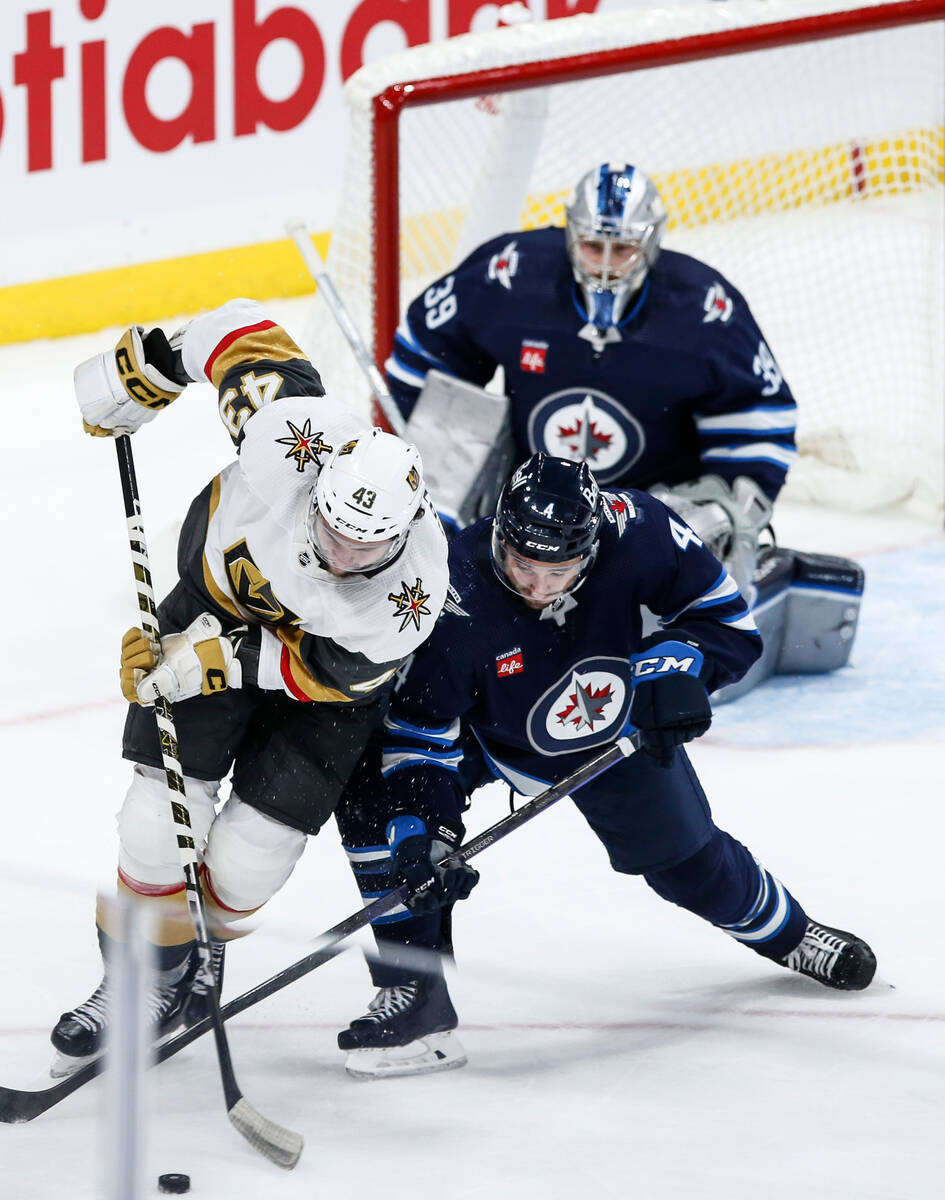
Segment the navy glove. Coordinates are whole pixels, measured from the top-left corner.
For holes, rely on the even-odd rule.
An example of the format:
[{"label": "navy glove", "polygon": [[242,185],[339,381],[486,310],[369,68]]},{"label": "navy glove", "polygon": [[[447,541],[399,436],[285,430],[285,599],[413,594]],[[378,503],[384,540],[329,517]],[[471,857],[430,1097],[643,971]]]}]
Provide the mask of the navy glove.
[{"label": "navy glove", "polygon": [[633,692],[628,719],[642,734],[641,748],[653,757],[661,767],[669,768],[673,765],[676,747],[703,735],[711,725],[711,707],[703,675],[707,672],[704,656],[696,641],[673,640],[671,631],[653,635],[644,640],[641,650],[630,658]]},{"label": "navy glove", "polygon": [[[416,915],[428,914],[467,898],[479,880],[479,873],[451,852],[459,842],[459,832],[444,825],[437,827],[436,836],[431,836],[422,820],[413,816],[398,816],[388,823],[386,832],[392,859],[392,874],[396,884],[406,883],[410,890],[405,902],[406,907]],[[441,866],[435,865],[445,859]]]}]

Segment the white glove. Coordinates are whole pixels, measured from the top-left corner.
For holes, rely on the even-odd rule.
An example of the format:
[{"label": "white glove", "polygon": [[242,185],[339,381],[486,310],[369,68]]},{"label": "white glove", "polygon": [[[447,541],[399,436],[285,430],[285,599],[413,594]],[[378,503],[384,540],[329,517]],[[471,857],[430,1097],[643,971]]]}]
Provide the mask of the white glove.
[{"label": "white glove", "polygon": [[[177,397],[186,385],[170,378],[150,361],[142,336],[144,327],[134,326],[124,332],[115,349],[95,356],[78,365],[74,371],[74,385],[86,432],[94,436],[111,436],[134,433]],[[155,330],[149,337],[165,344],[170,358],[170,347],[161,331]]]},{"label": "white glove", "polygon": [[120,673],[122,692],[128,701],[146,706],[152,705],[161,695],[171,703],[201,694],[208,695],[242,685],[242,670],[230,639],[221,635],[221,624],[211,613],[203,613],[182,633],[169,634],[162,638],[162,653],[159,661],[155,659],[149,640],[139,627],[130,630],[123,636]]}]

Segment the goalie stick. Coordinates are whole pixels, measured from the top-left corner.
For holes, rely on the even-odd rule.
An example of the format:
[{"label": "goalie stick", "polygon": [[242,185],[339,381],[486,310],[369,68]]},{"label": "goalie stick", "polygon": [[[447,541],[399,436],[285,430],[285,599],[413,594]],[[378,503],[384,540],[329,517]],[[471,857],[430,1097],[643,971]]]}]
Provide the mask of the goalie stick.
[{"label": "goalie stick", "polygon": [[[296,1165],[303,1147],[301,1136],[263,1116],[245,1099],[237,1082],[219,1003],[219,996],[212,967],[212,953],[204,898],[199,877],[199,864],[186,800],[184,780],[171,704],[160,696],[154,706],[171,811],[185,884],[188,909],[194,926],[200,963],[198,970],[206,984],[209,1010],[208,1027],[213,1030],[228,1118],[240,1134],[258,1151],[279,1167],[290,1169]],[[160,635],[130,438],[126,433],[115,439],[141,622],[157,660],[160,655]]]},{"label": "goalie stick", "polygon": [[[403,902],[408,894],[407,884],[402,884],[328,930],[319,938],[317,948],[293,964],[217,1009],[221,1023],[274,994],[340,954],[348,937]],[[619,737],[608,749],[595,756],[572,774],[524,804],[518,809],[460,846],[452,855],[467,861],[527,822],[565,796],[573,792],[637,750],[639,746],[639,735]],[[100,1058],[47,1088],[31,1090],[0,1087],[0,1123],[27,1123],[54,1106],[102,1072],[105,1062]],[[214,1021],[212,1015],[171,1036],[153,1048],[153,1058],[155,1065],[171,1058],[211,1029]]]}]

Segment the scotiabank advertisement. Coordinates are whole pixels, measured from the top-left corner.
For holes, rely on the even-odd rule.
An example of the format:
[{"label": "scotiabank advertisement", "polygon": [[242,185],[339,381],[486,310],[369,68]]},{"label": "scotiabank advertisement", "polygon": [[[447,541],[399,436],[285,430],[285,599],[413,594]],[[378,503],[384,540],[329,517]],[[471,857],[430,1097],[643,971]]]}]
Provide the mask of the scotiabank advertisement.
[{"label": "scotiabank advertisement", "polygon": [[[334,218],[344,161],[348,123],[341,86],[361,65],[410,46],[497,26],[499,6],[474,0],[310,0],[284,4],[274,0],[49,0],[3,0],[0,15],[0,287],[283,238],[287,221],[304,219],[314,231],[329,231]],[[531,15],[537,21],[639,6],[639,0],[531,0]]]}]

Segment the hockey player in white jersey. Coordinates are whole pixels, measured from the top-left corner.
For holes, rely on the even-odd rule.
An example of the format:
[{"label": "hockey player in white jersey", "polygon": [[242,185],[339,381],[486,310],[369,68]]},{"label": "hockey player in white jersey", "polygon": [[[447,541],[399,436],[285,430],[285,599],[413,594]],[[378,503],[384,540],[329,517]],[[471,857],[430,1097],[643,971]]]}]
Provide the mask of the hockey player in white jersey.
[{"label": "hockey player in white jersey", "polygon": [[[430,633],[446,597],[447,540],[423,486],[421,459],[414,446],[382,431],[354,410],[326,396],[317,372],[288,334],[253,301],[235,300],[194,320],[170,340],[161,330],[128,329],[114,350],[95,356],[75,369],[76,392],[87,432],[101,437],[134,432],[180,394],[188,382],[208,380],[218,388],[220,414],[239,454],[195,499],[182,526],[178,551],[179,581],[158,609],[163,654],[157,662],[142,629],[130,629],[122,643],[121,684],[129,706],[122,754],[135,765],[119,819],[118,891],[153,911],[156,974],[146,1000],[153,1037],[205,1015],[206,1002],[174,833],[152,703],[161,695],[173,704],[190,818],[202,856],[201,874],[218,978],[233,925],[257,910],[285,883],[310,836],[330,817],[382,713],[394,672]],[[100,1052],[109,1020],[111,920],[103,907],[96,920],[106,975],[91,997],[60,1018],[51,1036],[59,1056],[52,1072],[64,1075]],[[215,808],[221,783],[231,775],[233,791],[218,814]]]}]

